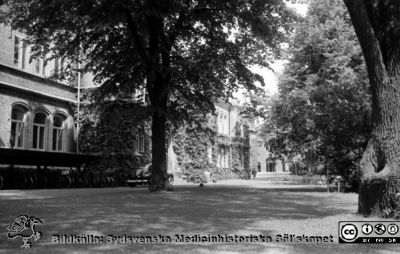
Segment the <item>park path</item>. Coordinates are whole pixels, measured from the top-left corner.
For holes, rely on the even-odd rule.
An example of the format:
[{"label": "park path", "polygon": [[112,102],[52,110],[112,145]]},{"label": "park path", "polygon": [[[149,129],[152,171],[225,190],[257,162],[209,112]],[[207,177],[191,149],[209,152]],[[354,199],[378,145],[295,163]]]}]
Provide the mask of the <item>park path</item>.
[{"label": "park path", "polygon": [[[201,188],[196,185],[179,182],[175,185],[175,191],[169,192],[149,193],[146,188],[65,189],[37,190],[0,190],[0,253],[17,253],[21,240],[8,240],[6,234],[6,227],[18,215],[25,214],[39,218],[44,222],[38,227],[43,233],[43,238],[34,244],[29,253],[125,253],[129,252],[172,253],[319,253],[391,253],[392,247],[341,245],[337,244],[337,224],[339,220],[348,220],[361,219],[355,215],[357,195],[351,194],[325,193],[320,187],[275,185],[256,181],[231,180],[206,185]],[[53,244],[51,240],[53,235],[152,236],[169,236],[182,235],[186,236],[231,235],[245,236],[258,235],[273,236],[285,234],[328,236],[332,235],[335,243],[327,244],[236,243],[199,243],[179,244],[175,243],[153,244],[75,244],[71,245]]]}]

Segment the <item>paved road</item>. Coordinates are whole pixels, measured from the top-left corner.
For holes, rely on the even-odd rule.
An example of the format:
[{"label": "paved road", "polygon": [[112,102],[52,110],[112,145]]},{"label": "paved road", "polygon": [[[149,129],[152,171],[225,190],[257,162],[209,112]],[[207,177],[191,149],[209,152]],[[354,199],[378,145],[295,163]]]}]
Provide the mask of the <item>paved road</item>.
[{"label": "paved road", "polygon": [[[215,184],[206,184],[204,188],[178,181],[173,192],[149,193],[146,188],[72,189],[32,190],[0,190],[0,253],[18,253],[22,239],[7,239],[6,228],[16,216],[24,214],[42,219],[43,224],[37,227],[43,234],[42,239],[34,243],[29,253],[125,253],[129,252],[142,253],[304,253],[384,253],[392,251],[392,247],[341,245],[337,244],[337,222],[342,219],[352,219],[357,218],[354,214],[357,198],[355,194],[328,194],[315,187],[268,185],[259,181],[251,181],[232,180],[219,182]],[[239,243],[202,243],[195,237],[202,236],[244,237],[257,236],[274,236],[286,233],[301,235],[333,235],[334,244],[292,244],[243,242]],[[92,244],[61,244],[52,242],[58,234],[71,240],[74,234],[90,240]],[[167,241],[167,243],[131,243],[125,244],[115,242],[124,240],[140,241],[144,236],[144,241]],[[93,243],[93,238],[103,237],[103,244]],[[177,243],[177,239],[190,241],[187,243]],[[170,244],[168,237],[172,240]]]}]

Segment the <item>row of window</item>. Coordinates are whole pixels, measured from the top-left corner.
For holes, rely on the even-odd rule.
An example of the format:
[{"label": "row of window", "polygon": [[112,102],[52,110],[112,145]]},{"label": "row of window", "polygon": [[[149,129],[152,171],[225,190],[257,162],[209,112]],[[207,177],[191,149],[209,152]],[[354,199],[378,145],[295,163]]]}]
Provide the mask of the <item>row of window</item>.
[{"label": "row of window", "polygon": [[[56,151],[65,151],[66,149],[65,144],[68,137],[67,126],[66,122],[67,118],[64,114],[56,113],[52,118],[45,112],[39,111],[34,114],[32,123],[30,125],[28,119],[29,110],[25,107],[21,105],[17,105],[12,108],[11,121],[11,128],[10,145],[14,148],[21,149],[28,148],[38,150],[46,150],[48,141],[51,140],[51,150]],[[135,141],[135,146],[138,152],[145,152],[145,136],[143,128],[138,128]],[[30,137],[28,137],[28,129],[32,130]],[[26,141],[31,140],[31,143]]]},{"label": "row of window", "polygon": [[[229,166],[229,149],[227,148],[220,147],[218,151],[217,152],[217,157],[216,166],[219,168],[228,168]],[[212,146],[209,146],[207,150],[208,160],[211,164],[212,162],[212,155],[213,151]]]},{"label": "row of window", "polygon": [[20,68],[32,73],[44,76],[50,76],[54,74],[58,74],[65,66],[64,59],[58,57],[52,60],[47,62],[42,58],[35,58],[31,60],[30,58],[33,54],[33,50],[32,46],[28,45],[23,39],[23,37],[15,35],[14,38],[14,51],[13,62],[16,67]]},{"label": "row of window", "polygon": [[[221,134],[228,135],[230,135],[230,129],[229,131],[230,125],[230,118],[227,112],[223,111],[219,111],[217,110],[215,121],[217,128],[217,132]],[[237,122],[235,128],[235,135],[237,135],[241,137],[243,137],[244,132],[243,130],[243,126],[241,123]]]},{"label": "row of window", "polygon": [[[11,123],[10,145],[14,148],[22,149],[27,148],[38,150],[48,150],[47,142],[51,141],[51,150],[56,151],[66,151],[66,141],[68,137],[67,126],[66,122],[67,118],[64,114],[58,113],[54,114],[51,119],[48,113],[41,111],[34,112],[32,123],[28,122],[28,116],[30,112],[27,108],[21,105],[12,106]],[[32,129],[31,135],[28,136],[28,131]],[[29,139],[32,142],[28,142]]]}]

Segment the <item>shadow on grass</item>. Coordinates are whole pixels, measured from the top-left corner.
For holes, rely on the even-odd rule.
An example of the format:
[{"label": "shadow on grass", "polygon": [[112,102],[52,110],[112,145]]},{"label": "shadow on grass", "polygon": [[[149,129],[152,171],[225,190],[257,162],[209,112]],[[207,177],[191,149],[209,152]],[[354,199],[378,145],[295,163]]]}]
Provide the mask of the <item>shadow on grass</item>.
[{"label": "shadow on grass", "polygon": [[[128,251],[173,253],[177,251],[186,252],[243,252],[266,253],[266,244],[162,244],[74,245],[55,245],[51,243],[51,235],[78,235],[82,234],[107,235],[173,236],[177,234],[194,235],[240,234],[241,235],[258,234],[274,236],[278,233],[290,233],[290,224],[285,228],[286,232],[279,232],[258,226],[260,221],[301,220],[312,218],[320,218],[354,211],[354,198],[346,200],[325,193],[298,191],[291,189],[257,189],[240,186],[207,186],[203,188],[192,186],[177,186],[174,192],[149,193],[146,189],[115,188],[111,189],[84,189],[17,191],[14,195],[1,195],[7,192],[0,193],[0,227],[6,232],[6,227],[17,215],[26,214],[42,219],[43,223],[39,228],[43,233],[43,239],[33,244],[35,253],[69,253],[73,252],[84,253],[88,252],[121,253]],[[314,247],[323,252],[323,247],[305,244],[287,245],[269,244],[267,249],[274,253],[295,250],[299,253],[312,251]],[[0,240],[0,252],[14,250],[19,246],[20,240],[8,240],[4,233]],[[307,235],[313,232],[302,232]],[[336,243],[334,249],[339,248]],[[368,253],[368,248],[363,251]],[[17,200],[12,196],[18,196]],[[281,251],[271,251],[276,249]]]}]

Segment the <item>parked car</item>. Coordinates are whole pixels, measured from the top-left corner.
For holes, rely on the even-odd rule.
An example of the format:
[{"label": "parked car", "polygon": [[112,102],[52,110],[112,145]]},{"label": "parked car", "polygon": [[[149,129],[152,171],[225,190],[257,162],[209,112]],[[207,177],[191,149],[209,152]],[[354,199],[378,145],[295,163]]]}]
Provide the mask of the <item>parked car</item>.
[{"label": "parked car", "polygon": [[[127,183],[129,187],[135,187],[138,185],[150,185],[150,180],[152,176],[152,164],[150,163],[144,163],[146,164],[142,164],[137,168],[133,170],[132,171],[127,180]],[[171,184],[174,180],[174,175],[169,173],[168,177]]]}]

